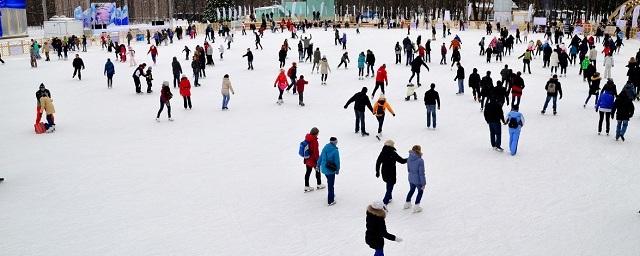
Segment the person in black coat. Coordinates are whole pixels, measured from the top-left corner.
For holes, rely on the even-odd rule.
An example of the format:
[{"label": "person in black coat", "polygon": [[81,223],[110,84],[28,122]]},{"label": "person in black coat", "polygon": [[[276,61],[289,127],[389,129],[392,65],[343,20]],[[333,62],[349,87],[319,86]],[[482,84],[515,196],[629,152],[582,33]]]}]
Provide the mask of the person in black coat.
[{"label": "person in black coat", "polygon": [[80,81],[81,79],[81,69],[84,70],[85,68],[83,61],[79,56],[77,53],[76,56],[73,61],[72,64],[72,65],[74,68],[74,72],[72,77],[73,79],[76,75],[77,74]]},{"label": "person in black coat", "polygon": [[384,247],[384,239],[387,239],[391,241],[401,242],[403,240],[399,237],[389,233],[386,229],[385,216],[386,218],[386,209],[383,203],[378,201],[373,203],[367,207],[366,220],[366,224],[365,241],[367,245],[371,248],[375,250],[375,256],[380,256],[384,255],[383,249]]},{"label": "person in black coat", "polygon": [[424,61],[420,55],[411,62],[411,68],[412,74],[409,81],[410,84],[412,80],[415,75],[417,75],[417,85],[420,86],[421,86],[420,79],[420,72],[421,66],[424,66],[429,72],[429,68]]},{"label": "person in black coat", "polygon": [[344,106],[344,109],[347,109],[350,104],[354,101],[354,110],[356,119],[355,120],[355,133],[361,132],[362,136],[367,136],[370,134],[366,132],[365,123],[364,112],[366,106],[373,114],[373,109],[370,101],[367,95],[368,88],[363,87],[361,91],[355,94],[348,100]]},{"label": "person in black coat", "polygon": [[247,53],[241,57],[247,57],[248,65],[248,70],[254,70],[253,65],[252,63],[254,58],[253,54],[250,49],[251,48],[247,48]]},{"label": "person in black coat", "polygon": [[491,77],[490,78],[491,72],[487,70],[485,78],[483,77],[480,83],[481,88],[480,95],[481,96],[480,100],[481,106],[481,110],[483,110],[484,106],[485,103],[489,101],[489,97],[491,96],[491,92],[494,86],[493,85],[493,81]]},{"label": "person in black coat", "polygon": [[374,70],[375,60],[375,56],[371,50],[367,50],[365,59],[367,75],[364,77],[368,77],[371,70],[371,77],[374,77],[376,73]]},{"label": "person in black coat", "polygon": [[283,45],[279,51],[278,55],[279,57],[279,68],[283,68],[285,66],[285,62],[287,55],[287,51]]},{"label": "person in black coat", "polygon": [[456,95],[460,95],[464,94],[464,85],[465,73],[464,69],[460,63],[458,61],[457,66],[457,71],[454,80],[458,82],[458,91],[456,94]]},{"label": "person in black coat", "polygon": [[485,120],[489,126],[490,132],[490,141],[492,146],[494,150],[501,152],[504,150],[501,147],[501,125],[500,120],[503,124],[507,124],[504,118],[504,114],[500,105],[494,102],[490,101],[485,105],[484,114]]},{"label": "person in black coat", "polygon": [[474,98],[474,101],[478,100],[481,98],[480,91],[480,83],[481,79],[479,74],[477,72],[477,68],[474,68],[468,79],[469,86],[472,90]]},{"label": "person in black coat", "polygon": [[173,76],[173,80],[174,88],[176,88],[178,83],[180,82],[180,76],[183,72],[180,64],[177,59],[177,57],[173,57],[172,68]]},{"label": "person in black coat", "polygon": [[385,195],[382,202],[386,205],[392,200],[392,194],[393,188],[396,182],[396,162],[403,164],[407,163],[407,159],[399,156],[396,151],[393,140],[386,140],[384,145],[377,159],[376,164],[376,177],[379,178],[382,172],[382,178],[386,185],[386,191]]},{"label": "person in black coat", "polygon": [[435,130],[436,126],[436,103],[437,105],[437,109],[440,109],[440,99],[439,94],[435,89],[435,84],[431,82],[430,89],[426,91],[424,97],[424,101],[427,111],[427,128],[431,128],[431,119],[433,119],[433,127]]},{"label": "person in black coat", "polygon": [[494,87],[491,91],[491,93],[490,100],[496,103],[502,107],[506,100],[506,104],[509,105],[509,100],[507,90],[507,88],[503,87],[503,82],[501,81],[497,81],[496,83],[496,87]]},{"label": "person in black coat", "polygon": [[629,119],[633,116],[634,112],[634,106],[632,101],[631,101],[624,90],[618,96],[614,103],[614,107],[612,111],[612,115],[616,114],[616,120],[618,121],[616,131],[616,140],[621,139],[625,141],[624,135],[625,135],[628,125]]},{"label": "person in black coat", "polygon": [[543,109],[540,114],[545,114],[546,110],[547,107],[550,100],[553,100],[553,114],[556,115],[557,113],[557,98],[559,94],[559,99],[562,99],[563,94],[562,93],[561,83],[557,80],[557,75],[553,75],[553,77],[547,82],[545,86],[545,90],[547,91],[547,95]]}]

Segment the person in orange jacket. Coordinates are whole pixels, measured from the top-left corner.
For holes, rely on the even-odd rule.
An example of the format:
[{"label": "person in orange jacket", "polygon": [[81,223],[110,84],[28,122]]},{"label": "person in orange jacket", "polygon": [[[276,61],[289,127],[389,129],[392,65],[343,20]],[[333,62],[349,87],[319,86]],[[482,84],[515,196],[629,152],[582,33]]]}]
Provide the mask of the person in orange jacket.
[{"label": "person in orange jacket", "polygon": [[288,82],[284,69],[280,69],[280,70],[279,74],[274,82],[274,87],[276,87],[277,86],[279,90],[279,94],[277,104],[279,105],[283,104],[283,101],[282,96],[284,91],[287,87],[288,86]]},{"label": "person in orange jacket", "polygon": [[372,100],[375,96],[376,91],[377,91],[379,87],[383,95],[384,93],[385,95],[385,88],[384,90],[385,85],[388,86],[388,81],[386,69],[386,64],[383,64],[378,70],[376,76],[376,80],[374,89],[372,95]]},{"label": "person in orange jacket", "polygon": [[191,97],[190,99],[191,95],[190,88],[191,90],[191,84],[186,75],[183,74],[180,81],[179,86],[180,95],[183,97],[184,107],[186,111],[187,107],[190,109],[192,108]]},{"label": "person in orange jacket", "polygon": [[378,121],[378,133],[375,137],[379,140],[381,140],[381,134],[385,116],[386,111],[389,111],[395,118],[395,113],[390,105],[387,101],[385,96],[381,95],[378,99],[376,103],[374,103],[373,109],[373,113]]}]

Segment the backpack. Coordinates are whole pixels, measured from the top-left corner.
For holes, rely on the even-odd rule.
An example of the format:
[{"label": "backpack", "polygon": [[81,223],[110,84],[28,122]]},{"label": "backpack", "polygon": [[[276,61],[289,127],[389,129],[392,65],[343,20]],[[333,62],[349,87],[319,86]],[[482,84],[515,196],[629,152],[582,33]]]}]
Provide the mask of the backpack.
[{"label": "backpack", "polygon": [[298,154],[305,159],[311,158],[310,157],[309,143],[305,140],[304,139],[301,143],[300,141],[299,150]]},{"label": "backpack", "polygon": [[292,67],[288,69],[287,74],[288,77],[291,77],[292,75],[293,69],[292,71],[293,67]]},{"label": "backpack", "polygon": [[519,125],[519,121],[514,118],[510,118],[509,120],[508,127],[511,128],[517,128]]},{"label": "backpack", "polygon": [[556,93],[556,83],[554,82],[549,82],[547,85],[547,91],[548,93],[552,93],[552,94]]}]

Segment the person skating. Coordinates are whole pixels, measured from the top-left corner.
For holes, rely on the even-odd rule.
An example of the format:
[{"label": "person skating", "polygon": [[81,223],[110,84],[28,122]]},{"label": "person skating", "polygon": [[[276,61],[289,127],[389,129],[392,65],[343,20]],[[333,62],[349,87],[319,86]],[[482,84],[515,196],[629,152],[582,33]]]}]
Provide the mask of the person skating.
[{"label": "person skating", "polygon": [[591,83],[589,86],[589,90],[588,95],[584,103],[583,108],[586,108],[586,105],[591,97],[591,96],[595,96],[595,103],[597,106],[599,94],[601,88],[600,87],[601,80],[600,73],[596,71],[592,77],[590,77]]},{"label": "person skating", "polygon": [[279,61],[279,68],[284,68],[285,64],[285,61],[287,57],[287,51],[285,47],[286,46],[282,46],[278,53]]},{"label": "person skating", "polygon": [[425,169],[424,161],[422,158],[421,145],[414,145],[409,152],[409,156],[407,160],[408,178],[410,188],[408,193],[406,197],[405,203],[403,209],[410,209],[412,205],[411,202],[414,193],[417,189],[417,194],[413,211],[417,213],[422,211],[420,204],[426,184]]},{"label": "person skating", "polygon": [[187,60],[188,62],[189,58],[189,54],[191,50],[190,50],[186,45],[182,51],[183,52],[185,52],[185,60]]},{"label": "person skating", "polygon": [[345,69],[348,69],[348,63],[350,63],[350,58],[349,60],[348,52],[344,52],[341,58],[341,61],[337,67],[337,69],[341,67],[343,63],[345,65]]},{"label": "person skating", "polygon": [[504,105],[505,101],[508,106],[509,104],[508,89],[503,86],[503,81],[499,80],[497,82],[496,80],[496,85],[491,91],[490,101],[493,101],[497,103],[502,107]]},{"label": "person skating", "polygon": [[148,54],[150,54],[153,62],[155,66],[157,60],[158,52],[156,46],[152,45],[151,44],[149,51],[148,49]]},{"label": "person skating", "polygon": [[457,69],[456,76],[453,81],[457,81],[458,85],[458,92],[455,94],[458,95],[463,95],[464,93],[464,84],[465,74],[464,69],[460,63],[458,61],[457,65]]},{"label": "person skating", "polygon": [[491,96],[492,91],[494,87],[492,78],[490,77],[491,73],[490,71],[486,71],[486,76],[482,78],[480,83],[481,87],[480,95],[481,95],[480,101],[481,107],[481,112],[484,108],[484,105],[489,101],[489,97]]},{"label": "person skating", "polygon": [[559,99],[562,99],[563,94],[562,93],[561,83],[557,80],[557,75],[553,75],[553,77],[546,83],[545,88],[547,95],[541,114],[545,114],[546,110],[547,107],[550,100],[553,100],[553,114],[556,115],[557,113],[557,104],[558,96],[559,94]]},{"label": "person skating", "polygon": [[141,93],[141,83],[140,78],[141,76],[145,76],[144,68],[146,67],[146,63],[142,63],[136,68],[132,76],[134,80],[135,90],[136,88],[136,93]]},{"label": "person skating", "polygon": [[262,51],[263,49],[263,48],[260,41],[261,41],[260,36],[257,32],[254,32],[255,38],[255,42],[256,50],[257,50],[259,46]]},{"label": "person skating", "polygon": [[447,65],[446,57],[447,51],[447,46],[446,48],[445,43],[442,43],[441,48],[441,56],[440,65]]},{"label": "person skating", "polygon": [[512,105],[517,105],[519,106],[521,99],[523,91],[525,87],[524,81],[521,76],[521,72],[518,72],[514,75],[512,74],[511,82],[509,87],[507,93],[511,93],[512,96],[511,101]]},{"label": "person skating", "polygon": [[306,133],[303,143],[305,145],[303,165],[304,163],[306,171],[305,174],[305,184],[304,193],[314,191],[313,187],[309,186],[309,179],[312,172],[315,172],[316,184],[316,188],[319,190],[325,188],[321,181],[321,176],[318,163],[319,155],[319,145],[318,140],[319,128],[313,127],[307,135]]},{"label": "person skating", "polygon": [[382,149],[376,161],[376,178],[379,178],[382,173],[382,178],[386,185],[386,191],[382,202],[386,205],[392,201],[392,194],[394,186],[396,182],[396,162],[403,164],[407,163],[407,159],[403,158],[398,155],[394,146],[394,140],[386,140]]},{"label": "person skating", "polygon": [[510,152],[513,157],[517,152],[517,148],[521,129],[524,125],[524,117],[519,111],[519,105],[512,105],[512,109],[507,115],[506,122],[509,128],[509,132],[510,138],[509,140]]},{"label": "person skating", "polygon": [[357,64],[358,62],[358,80],[362,80],[364,79],[363,75],[364,77],[365,59],[366,59],[365,56],[364,52],[361,52],[358,57]]},{"label": "person skating", "polygon": [[480,91],[480,86],[481,80],[480,75],[476,72],[478,72],[477,68],[473,68],[473,70],[469,77],[468,82],[469,80],[469,86],[472,90],[474,101],[476,101],[480,100],[481,96]]},{"label": "person skating", "polygon": [[[411,70],[412,74],[409,80],[410,84],[413,78],[413,77],[417,75],[417,84],[419,88],[421,86],[420,79],[420,70],[423,65],[429,72],[429,68],[426,64],[421,56],[416,57],[411,63]],[[383,92],[384,94],[384,90],[382,90]]]},{"label": "person skating", "polygon": [[37,90],[35,94],[36,98],[36,119],[35,124],[39,124],[41,120],[43,112],[42,111],[42,106],[40,105],[40,101],[41,97],[46,96],[50,98],[52,98],[49,90],[45,88],[45,84],[41,83],[38,90]]},{"label": "person skating", "polygon": [[337,145],[338,141],[336,137],[331,137],[329,143],[324,146],[319,156],[317,164],[322,172],[325,176],[327,180],[328,188],[328,192],[327,205],[330,206],[336,204],[334,187],[335,183],[335,176],[339,174],[340,168],[340,160],[339,151]]},{"label": "person skating", "polygon": [[628,123],[629,119],[633,116],[634,112],[634,106],[632,100],[629,99],[628,95],[626,95],[626,91],[622,91],[618,96],[614,104],[614,107],[612,115],[615,113],[617,122],[616,131],[616,140],[621,139],[625,142],[625,138],[624,136],[628,127]]},{"label": "person skating", "polygon": [[183,72],[181,66],[181,65],[177,59],[177,57],[173,57],[172,65],[173,83],[175,89],[180,81],[180,76]]},{"label": "person skating", "polygon": [[163,81],[160,96],[160,107],[157,113],[156,120],[157,121],[159,122],[160,115],[165,107],[166,105],[168,117],[169,122],[174,120],[171,117],[171,108],[170,101],[173,95],[170,90],[168,81]]},{"label": "person skating", "polygon": [[297,66],[296,62],[293,62],[291,67],[287,70],[287,75],[291,81],[291,82],[286,89],[287,93],[288,93],[291,88],[293,87],[293,94],[295,95],[297,90],[296,86],[295,88],[297,77]]},{"label": "person skating", "polygon": [[397,42],[394,49],[395,51],[395,64],[401,64],[401,58],[402,48],[399,43],[400,42]]},{"label": "person skating", "polygon": [[[225,49],[223,44],[220,44],[218,48],[220,59],[221,60],[223,60],[223,56]],[[212,62],[213,64],[213,59]]]},{"label": "person skating", "polygon": [[326,85],[327,84],[326,82],[328,77],[328,73],[331,72],[328,61],[324,55],[320,61],[319,67],[320,65],[321,83],[322,85]]},{"label": "person skating", "polygon": [[383,95],[384,93],[385,95],[385,86],[388,86],[388,79],[386,69],[386,64],[383,64],[378,70],[376,74],[375,82],[375,86],[371,97],[373,99],[375,96],[376,91],[377,91],[379,87]]},{"label": "person skating", "polygon": [[615,98],[615,92],[611,91],[607,89],[604,89],[599,96],[596,102],[597,102],[596,106],[595,111],[599,113],[598,130],[598,135],[600,135],[602,131],[602,124],[604,119],[606,119],[606,133],[608,137],[610,129],[610,119],[613,119],[614,115],[613,111]]},{"label": "person skating", "polygon": [[371,50],[367,50],[366,54],[366,58],[365,62],[367,66],[366,68],[367,74],[365,77],[369,77],[370,72],[371,70],[371,77],[375,76],[374,75],[375,56]]},{"label": "person skating", "polygon": [[81,70],[84,70],[85,68],[84,62],[83,61],[79,56],[77,53],[76,56],[73,61],[72,64],[72,65],[74,68],[74,72],[72,78],[76,78],[75,77],[77,73],[79,80],[81,80]]},{"label": "person skating", "polygon": [[274,82],[274,87],[278,86],[279,94],[278,99],[276,103],[279,105],[283,104],[283,101],[282,96],[285,89],[286,89],[289,84],[286,77],[284,69],[280,69],[280,71],[275,81]]},{"label": "person skating", "polygon": [[152,67],[148,67],[146,73],[145,72],[145,77],[147,84],[147,93],[152,93],[152,90],[151,90],[153,78],[152,71]]},{"label": "person skating", "polygon": [[392,234],[388,233],[385,222],[386,214],[386,208],[383,202],[376,201],[367,207],[366,218],[366,223],[365,242],[370,248],[375,250],[374,256],[384,256],[384,239],[392,241],[400,242],[403,240],[401,238]]},{"label": "person skating", "polygon": [[228,105],[230,98],[230,93],[235,94],[234,90],[231,84],[228,73],[227,75],[226,73],[223,78],[221,89],[221,93],[223,98],[222,103],[222,110],[228,110]]},{"label": "person skating", "polygon": [[194,79],[194,86],[199,86],[199,80],[201,68],[200,63],[198,59],[199,57],[197,56],[199,56],[196,52],[192,58],[191,66]]},{"label": "person skating", "polygon": [[390,105],[387,101],[385,96],[381,95],[377,101],[373,104],[373,113],[376,118],[378,122],[378,133],[376,136],[377,140],[381,140],[381,134],[385,116],[386,111],[389,111],[395,118],[395,113]]},{"label": "person skating", "polygon": [[191,97],[191,84],[187,77],[183,74],[179,85],[180,93],[180,94],[183,98],[183,103],[185,111],[187,108],[187,106],[190,110],[192,108]]},{"label": "person skating", "polygon": [[[439,111],[440,107],[440,99],[439,94],[435,89],[435,84],[431,82],[430,89],[426,91],[424,97],[424,101],[427,113],[427,128],[431,128],[435,129],[436,127],[436,106]],[[433,120],[433,126],[431,126],[431,122],[432,118]]]},{"label": "person skating", "polygon": [[501,152],[504,150],[501,147],[501,125],[500,120],[504,124],[506,123],[502,109],[498,103],[490,101],[486,105],[484,111],[484,117],[489,127],[490,133],[490,141],[492,146],[494,150]]},{"label": "person skating", "polygon": [[248,66],[248,70],[252,70],[254,69],[253,65],[253,61],[254,57],[252,52],[251,52],[250,48],[247,48],[247,52],[241,57],[247,57]]},{"label": "person skating", "polygon": [[311,73],[313,73],[313,71],[317,69],[318,74],[319,73],[320,65],[321,53],[319,49],[320,48],[316,48],[316,49],[313,54],[313,64],[312,68]]},{"label": "person skating", "polygon": [[367,98],[367,93],[368,89],[364,86],[361,91],[353,95],[346,103],[343,109],[347,109],[349,104],[354,103],[355,121],[355,133],[361,132],[362,136],[367,136],[370,134],[366,132],[365,123],[365,117],[364,112],[366,106],[373,114],[373,109],[370,101],[368,97]]},{"label": "person skating", "polygon": [[56,125],[54,120],[55,108],[52,99],[45,93],[43,93],[40,98],[40,113],[46,113],[46,117],[47,123],[45,124],[46,130],[46,132],[50,133],[55,131]]},{"label": "person skating", "polygon": [[305,85],[308,84],[308,81],[304,80],[304,76],[302,75],[301,74],[299,78],[296,82],[296,86],[295,84],[298,93],[299,101],[299,105],[304,107],[305,106],[304,101],[304,95],[303,97],[304,89]]},{"label": "person skating", "polygon": [[109,89],[112,88],[113,80],[113,76],[115,73],[115,69],[113,64],[109,58],[108,57],[106,64],[105,62],[104,74],[107,78],[107,85]]}]

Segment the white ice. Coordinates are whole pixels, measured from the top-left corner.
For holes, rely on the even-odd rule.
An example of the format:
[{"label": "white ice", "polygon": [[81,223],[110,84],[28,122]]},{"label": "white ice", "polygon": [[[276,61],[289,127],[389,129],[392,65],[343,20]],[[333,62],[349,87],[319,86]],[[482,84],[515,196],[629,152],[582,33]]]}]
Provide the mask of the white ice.
[{"label": "white ice", "polygon": [[[39,61],[38,69],[30,69],[28,56],[8,57],[0,68],[1,85],[0,176],[7,178],[0,186],[0,255],[373,255],[364,241],[366,205],[383,197],[385,186],[381,179],[375,179],[374,162],[383,144],[373,136],[364,138],[354,133],[353,108],[343,109],[345,101],[364,86],[373,89],[374,79],[357,80],[356,55],[371,48],[377,57],[376,67],[386,62],[390,81],[387,96],[398,116],[385,119],[384,139],[393,139],[402,157],[414,144],[422,144],[427,170],[427,184],[422,203],[424,211],[417,215],[401,209],[408,187],[405,165],[398,165],[398,182],[386,221],[388,231],[405,239],[402,243],[386,241],[386,255],[638,255],[640,251],[640,174],[638,166],[640,131],[637,114],[630,122],[626,142],[616,142],[612,136],[596,135],[597,115],[592,107],[582,108],[588,87],[578,74],[578,66],[569,66],[569,77],[560,79],[565,90],[556,115],[539,115],[545,98],[544,84],[551,71],[542,68],[541,57],[532,62],[533,75],[524,75],[526,86],[520,109],[526,119],[517,156],[491,151],[488,127],[467,86],[465,96],[456,96],[455,69],[430,63],[431,72],[423,71],[418,101],[404,102],[405,89],[411,71],[403,65],[394,65],[394,44],[405,37],[406,30],[365,29],[357,36],[354,29],[341,29],[348,35],[349,69],[335,69],[343,51],[333,43],[333,32],[316,29],[306,31],[332,64],[327,86],[320,86],[320,74],[310,74],[311,63],[300,63],[299,73],[311,80],[305,91],[306,108],[297,106],[297,96],[285,94],[285,105],[276,106],[277,90],[272,86],[278,71],[277,51],[288,34],[265,32],[262,51],[253,49],[254,36],[237,33],[231,50],[225,51],[225,60],[215,59],[216,66],[207,68],[207,78],[200,81],[204,86],[192,89],[193,110],[185,111],[177,89],[172,89],[173,122],[168,122],[164,112],[158,124],[154,119],[159,106],[160,83],[171,78],[171,57],[177,56],[189,77],[192,72],[181,51],[185,44],[192,49],[204,39],[176,41],[173,45],[159,47],[159,62],[154,68],[154,94],[135,95],[130,64],[117,63],[113,89],[107,89],[103,70],[105,59],[115,57],[95,46],[80,54],[86,65],[82,81],[72,79],[71,54],[69,61]],[[303,194],[304,166],[296,151],[305,134],[316,125],[320,130],[320,147],[332,136],[338,137],[343,167],[336,181],[337,205],[326,207],[326,190]],[[474,67],[492,71],[495,82],[504,63],[519,71],[522,63],[515,57],[523,52],[525,44],[516,45],[515,53],[498,63],[485,64],[484,57],[478,56],[478,42],[484,31],[455,32],[463,38],[462,63],[468,75]],[[35,135],[32,125],[35,118],[35,90],[43,82],[52,93],[56,111],[57,131],[53,134]],[[437,130],[426,130],[423,93],[430,82],[435,82],[442,99]],[[619,91],[626,80],[626,62],[640,46],[636,40],[628,40],[616,58],[613,75]],[[220,87],[223,74],[229,74],[236,93],[231,98],[229,111],[221,111]],[[146,42],[134,43],[138,62],[151,63]],[[255,54],[255,71],[247,71],[243,55],[249,46]],[[297,59],[297,40],[291,40],[287,67]],[[443,41],[438,30],[438,39],[432,43],[434,61],[439,60],[439,46]],[[430,30],[411,31],[412,41],[421,33],[423,42],[431,37]],[[373,135],[377,124],[372,115],[367,117],[367,130]],[[503,147],[508,150],[508,133],[503,127]],[[542,34],[531,34],[529,39],[540,39]],[[602,70],[602,57],[599,53],[598,70]],[[216,50],[221,38],[216,37]]]}]

